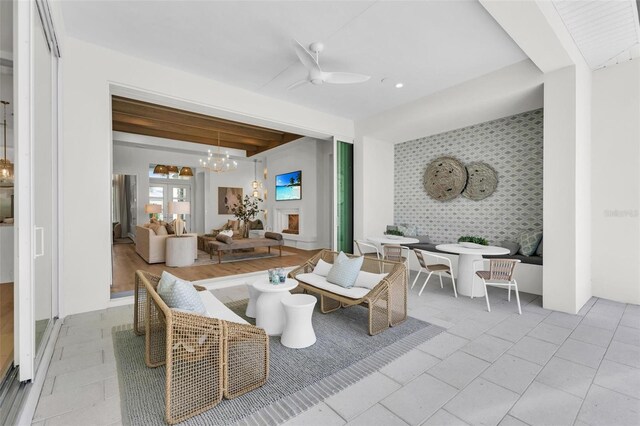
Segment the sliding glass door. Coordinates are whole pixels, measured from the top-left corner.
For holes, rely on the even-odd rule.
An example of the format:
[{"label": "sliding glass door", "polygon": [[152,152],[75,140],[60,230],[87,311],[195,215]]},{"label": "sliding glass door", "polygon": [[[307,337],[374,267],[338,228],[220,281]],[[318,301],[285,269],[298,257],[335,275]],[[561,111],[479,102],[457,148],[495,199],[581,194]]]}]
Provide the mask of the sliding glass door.
[{"label": "sliding glass door", "polygon": [[336,142],[337,160],[336,178],[337,192],[336,196],[337,210],[337,250],[349,253],[353,253],[353,155],[353,144],[338,141]]}]

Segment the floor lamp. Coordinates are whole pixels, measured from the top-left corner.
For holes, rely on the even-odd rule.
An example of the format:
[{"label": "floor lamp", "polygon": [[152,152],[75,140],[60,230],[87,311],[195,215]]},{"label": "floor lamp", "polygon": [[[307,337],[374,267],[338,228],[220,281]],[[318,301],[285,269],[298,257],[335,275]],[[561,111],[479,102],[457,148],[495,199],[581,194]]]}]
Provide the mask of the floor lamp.
[{"label": "floor lamp", "polygon": [[181,215],[190,214],[190,202],[186,202],[170,202],[168,208],[169,214],[171,215],[175,214],[178,215],[175,221],[175,232],[176,236],[181,237],[184,233],[185,227],[185,223],[181,216]]}]

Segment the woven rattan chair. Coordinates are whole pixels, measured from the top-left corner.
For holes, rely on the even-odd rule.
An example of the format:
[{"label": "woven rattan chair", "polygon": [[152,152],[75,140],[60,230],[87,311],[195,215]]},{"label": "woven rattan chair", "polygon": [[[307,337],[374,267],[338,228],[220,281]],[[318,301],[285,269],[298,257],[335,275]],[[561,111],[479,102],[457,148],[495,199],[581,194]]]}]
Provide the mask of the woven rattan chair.
[{"label": "woven rattan chair", "polygon": [[320,295],[320,308],[322,313],[329,313],[338,309],[358,305],[368,308],[369,313],[368,318],[369,335],[374,335],[380,333],[391,326],[395,326],[405,321],[407,316],[407,299],[406,270],[403,264],[365,256],[360,270],[373,273],[387,273],[386,277],[364,296],[358,299],[349,298],[314,286],[298,279],[296,277],[305,273],[311,273],[320,259],[332,264],[339,253],[328,250],[322,250],[302,265],[289,273],[290,277],[298,280],[300,289]]},{"label": "woven rattan chair", "polygon": [[[489,270],[476,270],[475,274],[482,280],[484,287],[487,306],[488,311],[491,312],[487,286],[508,287],[508,301],[510,301],[511,288],[513,287],[515,291],[519,314],[522,314],[517,283],[513,276],[515,270],[515,266],[521,261],[517,259],[489,259]],[[478,265],[482,265],[485,259],[479,259],[474,262],[474,271]],[[472,286],[471,298],[473,298],[473,288]],[[475,279],[472,284],[475,285]]]},{"label": "woven rattan chair", "polygon": [[[419,297],[421,295],[428,281],[433,273],[437,274],[439,278],[441,288],[443,288],[442,273],[448,273],[451,277],[455,297],[457,298],[457,293],[455,279],[453,275],[451,262],[449,258],[418,249],[414,249],[414,253],[415,253],[421,268],[415,278],[411,286],[413,288],[422,272],[426,272],[428,275],[419,293]],[[426,258],[434,258],[440,263],[430,264],[427,263]]]},{"label": "woven rattan chair", "polygon": [[[137,271],[135,277],[134,333],[145,336],[145,361],[148,367],[166,366],[165,401],[165,418],[168,423],[175,424],[212,408],[224,398],[229,399],[242,395],[263,385],[268,378],[269,364],[269,340],[264,330],[250,325],[236,323],[170,309],[155,291],[161,277],[142,271]],[[207,290],[196,286],[199,291]]]}]

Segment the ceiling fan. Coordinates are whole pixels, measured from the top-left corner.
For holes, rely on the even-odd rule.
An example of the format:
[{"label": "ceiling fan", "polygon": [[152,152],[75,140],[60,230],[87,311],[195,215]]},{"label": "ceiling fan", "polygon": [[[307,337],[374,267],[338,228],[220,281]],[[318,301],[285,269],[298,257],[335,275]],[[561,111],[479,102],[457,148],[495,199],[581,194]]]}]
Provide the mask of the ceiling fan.
[{"label": "ceiling fan", "polygon": [[291,40],[296,54],[302,63],[308,70],[308,74],[307,78],[292,84],[287,88],[290,90],[302,85],[309,83],[316,85],[320,85],[324,83],[339,84],[349,84],[365,82],[370,79],[370,76],[360,74],[345,72],[326,72],[322,71],[319,65],[319,53],[323,51],[324,47],[323,43],[317,42],[311,43],[308,50],[304,47],[296,40]]}]

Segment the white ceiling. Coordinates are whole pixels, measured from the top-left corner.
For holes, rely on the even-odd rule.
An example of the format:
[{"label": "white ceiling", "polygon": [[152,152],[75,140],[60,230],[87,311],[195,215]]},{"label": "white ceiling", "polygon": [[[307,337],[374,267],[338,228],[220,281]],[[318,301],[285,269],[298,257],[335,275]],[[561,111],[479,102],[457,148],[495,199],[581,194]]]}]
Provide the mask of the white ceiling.
[{"label": "white ceiling", "polygon": [[[357,119],[395,107],[523,60],[526,56],[476,0],[456,1],[427,1],[371,2],[356,1],[326,2],[322,1],[272,2],[96,1],[74,1],[62,0],[62,9],[65,28],[69,35],[132,55],[209,77],[222,82],[333,114]],[[307,45],[316,40],[326,44],[319,62],[325,71],[345,71],[369,74],[373,77],[366,84],[307,86],[288,91],[286,87],[306,76],[306,71],[298,61],[290,44],[292,37]],[[395,82],[404,82],[405,88],[394,88]]]},{"label": "white ceiling", "polygon": [[631,59],[638,56],[640,41],[640,23],[638,17],[636,0],[618,0],[614,1],[594,0],[554,0],[555,7],[587,63],[593,70],[622,61]]}]

